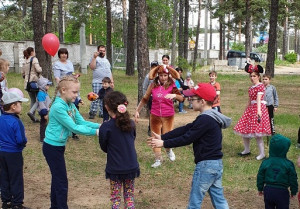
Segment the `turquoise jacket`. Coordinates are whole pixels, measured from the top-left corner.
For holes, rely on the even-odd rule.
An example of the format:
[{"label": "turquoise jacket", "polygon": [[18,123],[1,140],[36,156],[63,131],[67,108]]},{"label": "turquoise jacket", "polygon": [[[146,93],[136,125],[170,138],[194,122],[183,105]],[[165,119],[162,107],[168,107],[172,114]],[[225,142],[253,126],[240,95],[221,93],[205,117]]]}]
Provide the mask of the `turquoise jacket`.
[{"label": "turquoise jacket", "polygon": [[263,161],[259,169],[257,177],[257,185],[258,191],[263,191],[263,186],[267,186],[279,188],[290,188],[292,196],[295,196],[298,191],[297,174],[293,162],[287,159],[286,155],[288,151],[291,144],[290,139],[278,134],[277,134],[272,137],[270,141],[269,152],[269,158]]},{"label": "turquoise jacket", "polygon": [[65,146],[68,138],[72,132],[77,134],[88,135],[96,135],[96,130],[100,128],[100,124],[87,121],[82,117],[73,103],[67,103],[62,99],[60,97],[56,97],[56,98],[50,109],[49,114],[49,121],[46,130],[44,142],[54,146]]}]

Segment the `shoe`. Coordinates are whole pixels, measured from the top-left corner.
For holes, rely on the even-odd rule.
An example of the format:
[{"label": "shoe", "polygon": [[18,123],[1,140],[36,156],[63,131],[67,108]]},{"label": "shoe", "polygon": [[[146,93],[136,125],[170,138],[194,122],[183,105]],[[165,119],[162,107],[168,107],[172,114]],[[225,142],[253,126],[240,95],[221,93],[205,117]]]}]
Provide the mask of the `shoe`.
[{"label": "shoe", "polygon": [[154,164],[151,165],[152,168],[156,168],[160,166],[161,166],[161,161],[160,160],[156,160]]},{"label": "shoe", "polygon": [[168,156],[171,161],[175,161],[176,158],[174,153],[172,149],[171,148],[169,152],[167,152],[167,154]]},{"label": "shoe", "polygon": [[180,114],[186,114],[188,112],[184,110],[183,110],[178,113]]},{"label": "shoe", "polygon": [[94,119],[95,117],[95,115],[91,115],[90,113],[89,118],[90,119]]},{"label": "shoe", "polygon": [[151,137],[151,131],[152,130],[148,129],[148,136]]},{"label": "shoe", "polygon": [[256,157],[256,160],[261,160],[265,158],[265,155],[260,155]]},{"label": "shoe", "polygon": [[76,141],[79,141],[79,139],[78,135],[77,135],[73,133],[72,135],[72,139]]},{"label": "shoe", "polygon": [[251,152],[245,153],[240,152],[240,153],[237,154],[240,156],[246,156],[251,154]]},{"label": "shoe", "polygon": [[30,112],[27,113],[27,114],[30,118],[32,121],[32,122],[36,123],[40,122],[40,120],[35,118],[35,116]]},{"label": "shoe", "polygon": [[1,209],[8,209],[12,208],[11,202],[3,202],[2,205]]},{"label": "shoe", "polygon": [[13,209],[31,209],[22,205],[16,205],[11,208]]}]

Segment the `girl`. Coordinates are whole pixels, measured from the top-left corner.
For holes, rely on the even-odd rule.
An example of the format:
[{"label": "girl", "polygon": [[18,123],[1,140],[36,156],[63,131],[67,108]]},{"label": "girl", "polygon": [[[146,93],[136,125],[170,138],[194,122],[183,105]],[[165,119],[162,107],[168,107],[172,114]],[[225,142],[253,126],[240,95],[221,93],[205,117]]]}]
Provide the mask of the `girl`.
[{"label": "girl", "polygon": [[271,132],[269,118],[264,99],[265,89],[264,85],[260,82],[261,80],[260,73],[263,73],[263,68],[259,65],[256,66],[248,64],[245,68],[246,72],[250,74],[250,79],[253,84],[248,90],[249,98],[248,104],[246,109],[244,113],[234,128],[234,132],[239,135],[243,136],[244,146],[244,151],[237,153],[241,156],[245,156],[250,154],[250,140],[252,137],[256,138],[257,143],[259,150],[259,154],[256,158],[257,160],[261,160],[265,158],[263,136],[270,136]]},{"label": "girl", "polygon": [[[4,92],[8,90],[8,86],[7,83],[6,74],[8,73],[9,69],[9,62],[6,60],[2,58],[0,58],[0,101],[2,97]],[[0,116],[3,111],[1,104],[0,102]]]},{"label": "girl", "polygon": [[[29,82],[33,81],[37,81],[41,75],[42,69],[39,64],[38,60],[35,56],[35,52],[33,48],[32,47],[28,47],[27,49],[23,51],[25,62],[23,65],[22,70],[22,75],[24,79],[24,89],[26,89],[28,80]],[[27,91],[30,97],[31,102],[30,106],[30,110],[27,114],[33,122],[39,122],[39,121],[35,116],[35,112],[38,106],[38,102],[36,102],[37,92],[31,92]],[[31,70],[30,68],[31,65]]]},{"label": "girl", "polygon": [[[153,83],[149,86],[144,96],[140,102],[136,110],[135,117],[136,123],[139,117],[139,113],[142,108],[148,101],[152,94],[152,105],[150,113],[150,127],[152,132],[159,134],[163,134],[168,132],[173,129],[174,121],[174,115],[175,113],[173,103],[173,98],[181,102],[185,99],[183,97],[177,88],[172,78],[179,79],[180,77],[179,73],[171,67],[164,65],[160,65],[150,70],[149,75],[150,80],[154,79]],[[153,148],[155,156],[155,163],[151,167],[155,168],[161,166],[162,159],[161,152],[161,148]],[[168,156],[171,161],[175,161],[175,155],[172,149],[166,149]],[[172,77],[171,79],[170,74]]]},{"label": "girl", "polygon": [[99,130],[99,142],[102,150],[107,153],[106,178],[110,179],[112,209],[120,208],[121,196],[121,188],[123,184],[125,208],[131,209],[135,208],[134,203],[134,179],[140,175],[140,171],[134,143],[136,135],[136,132],[134,123],[130,118],[127,108],[128,102],[125,95],[118,91],[114,91],[105,95],[104,100],[104,104],[111,118],[111,120],[104,122]]},{"label": "girl", "polygon": [[78,92],[80,88],[80,82],[73,76],[66,76],[61,79],[58,84],[54,95],[60,94],[60,96],[56,96],[51,106],[49,113],[49,121],[46,130],[43,146],[43,153],[48,164],[52,175],[51,186],[51,208],[67,209],[68,182],[65,161],[64,157],[65,147],[68,138],[72,132],[85,135],[97,135],[100,124],[86,121],[82,117],[73,103],[78,95]]}]

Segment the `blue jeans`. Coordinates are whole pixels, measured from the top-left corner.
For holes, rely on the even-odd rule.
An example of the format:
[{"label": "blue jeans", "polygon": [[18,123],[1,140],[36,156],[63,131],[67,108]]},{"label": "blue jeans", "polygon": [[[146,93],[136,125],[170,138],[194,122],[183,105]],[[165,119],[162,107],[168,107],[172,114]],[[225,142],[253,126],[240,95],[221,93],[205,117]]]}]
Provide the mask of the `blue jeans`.
[{"label": "blue jeans", "polygon": [[179,102],[179,112],[182,112],[183,110],[184,102]]},{"label": "blue jeans", "polygon": [[222,159],[217,160],[207,160],[198,162],[195,169],[192,182],[192,185],[188,207],[188,209],[198,209],[200,208],[206,192],[208,191],[209,195],[210,195],[213,206],[217,209],[228,209],[229,207],[223,193],[222,181],[223,167]]}]

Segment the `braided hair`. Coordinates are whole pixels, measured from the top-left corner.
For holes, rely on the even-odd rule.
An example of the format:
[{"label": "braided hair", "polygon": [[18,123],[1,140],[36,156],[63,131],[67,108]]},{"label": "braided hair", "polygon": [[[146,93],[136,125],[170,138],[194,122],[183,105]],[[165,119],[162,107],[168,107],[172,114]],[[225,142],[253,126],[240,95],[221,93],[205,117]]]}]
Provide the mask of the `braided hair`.
[{"label": "braided hair", "polygon": [[108,108],[108,109],[116,115],[116,126],[125,132],[130,132],[134,127],[133,123],[131,121],[129,113],[127,110],[127,108],[128,102],[126,97],[123,93],[116,91],[112,91],[105,95],[104,99],[104,103]]}]

